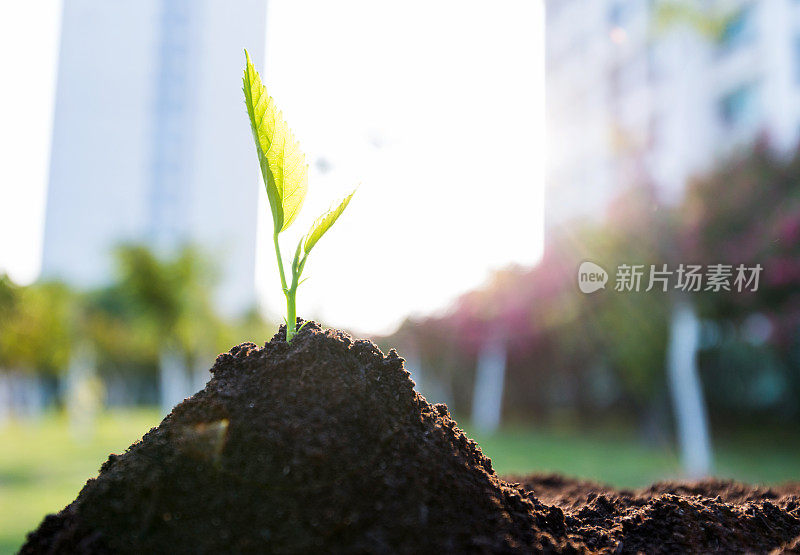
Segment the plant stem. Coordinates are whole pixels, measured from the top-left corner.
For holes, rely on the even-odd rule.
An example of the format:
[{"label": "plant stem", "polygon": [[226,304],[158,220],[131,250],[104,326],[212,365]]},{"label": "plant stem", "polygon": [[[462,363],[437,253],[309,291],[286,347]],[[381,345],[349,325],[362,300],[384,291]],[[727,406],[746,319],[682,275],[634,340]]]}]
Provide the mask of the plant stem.
[{"label": "plant stem", "polygon": [[287,306],[287,316],[286,339],[290,343],[295,334],[296,322],[296,305],[295,301],[296,297],[296,285],[292,285],[294,286],[286,292]]},{"label": "plant stem", "polygon": [[273,233],[274,246],[276,254],[282,289],[286,294],[287,287],[280,248],[278,237],[278,232]]},{"label": "plant stem", "polygon": [[274,231],[273,238],[282,289],[286,297],[287,303],[286,336],[287,343],[291,340],[294,335],[296,324],[296,313],[295,298],[296,286],[293,279],[293,286],[292,290],[288,289],[285,275],[278,237],[278,233]]},{"label": "plant stem", "polygon": [[[292,281],[290,287],[286,290],[287,306],[287,319],[291,322],[296,322],[296,292],[299,285],[299,279],[302,273],[307,258],[307,254],[298,261],[296,256],[292,266]],[[287,343],[296,335],[296,324],[291,326],[291,332],[287,326]]]}]

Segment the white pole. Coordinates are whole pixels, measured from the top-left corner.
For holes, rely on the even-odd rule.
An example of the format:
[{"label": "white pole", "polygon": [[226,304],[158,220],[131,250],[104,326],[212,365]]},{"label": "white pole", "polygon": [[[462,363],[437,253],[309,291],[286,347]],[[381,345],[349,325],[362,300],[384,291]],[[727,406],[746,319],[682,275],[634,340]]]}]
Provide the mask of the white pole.
[{"label": "white pole", "polygon": [[162,414],[166,415],[170,413],[173,407],[185,399],[190,393],[191,385],[186,370],[184,361],[179,352],[169,348],[165,348],[161,351],[160,360],[160,370],[159,374],[160,388],[160,401]]},{"label": "white pole", "polygon": [[696,478],[708,475],[712,465],[712,452],[704,398],[698,372],[696,361],[700,329],[699,321],[691,305],[681,299],[675,305],[672,316],[670,339],[668,351],[668,376],[684,470],[689,477]]},{"label": "white pole", "polygon": [[502,340],[498,337],[493,337],[483,346],[478,359],[472,407],[472,423],[480,432],[492,433],[497,430],[501,422],[502,402],[506,364],[506,348]]},{"label": "white pole", "polygon": [[0,369],[0,429],[11,420],[12,412],[12,395],[9,371],[5,369]]},{"label": "white pole", "polygon": [[81,441],[88,441],[92,437],[96,421],[96,417],[101,408],[103,393],[103,386],[96,374],[96,362],[93,350],[85,345],[78,345],[73,350],[67,371],[66,382],[66,405],[71,431],[75,439]]}]

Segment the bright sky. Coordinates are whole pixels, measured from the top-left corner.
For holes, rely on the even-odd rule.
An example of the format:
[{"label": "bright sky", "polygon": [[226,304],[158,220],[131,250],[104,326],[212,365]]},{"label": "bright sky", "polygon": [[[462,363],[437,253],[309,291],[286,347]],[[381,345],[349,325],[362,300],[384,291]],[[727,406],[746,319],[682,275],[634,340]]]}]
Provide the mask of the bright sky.
[{"label": "bright sky", "polygon": [[[298,294],[298,313],[362,332],[388,332],[407,315],[429,313],[448,306],[459,294],[481,284],[492,270],[512,263],[531,264],[539,258],[542,243],[543,119],[543,17],[541,3],[528,0],[496,2],[405,0],[401,2],[269,0],[266,63],[257,61],[271,92],[313,163],[308,198],[297,224],[288,230],[284,250],[288,258],[298,237],[318,214],[360,182],[360,189],[344,216],[315,249],[305,271],[310,277]],[[59,1],[53,0],[0,2],[0,60],[9,85],[0,89],[0,153],[0,268],[22,283],[35,279],[39,270],[58,41]],[[270,242],[261,225],[257,277],[265,303],[273,314],[283,310]],[[324,158],[331,169],[322,174],[314,162]]]},{"label": "bright sky", "polygon": [[36,279],[39,273],[50,146],[60,28],[60,0],[38,0],[32,3],[21,0],[4,0],[0,5],[0,65],[3,77],[0,93],[0,272],[7,272],[17,282],[28,283]]}]

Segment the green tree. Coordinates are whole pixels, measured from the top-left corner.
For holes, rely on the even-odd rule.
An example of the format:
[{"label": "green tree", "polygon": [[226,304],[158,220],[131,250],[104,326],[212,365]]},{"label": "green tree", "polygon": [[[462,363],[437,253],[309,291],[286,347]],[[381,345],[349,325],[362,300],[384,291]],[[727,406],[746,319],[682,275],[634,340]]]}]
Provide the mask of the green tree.
[{"label": "green tree", "polygon": [[[169,387],[163,378],[165,370],[174,373],[172,379],[185,384],[192,383],[190,371],[220,348],[227,337],[226,325],[213,308],[213,289],[215,273],[211,265],[195,247],[183,246],[171,256],[160,256],[144,245],[126,244],[118,247],[114,254],[117,268],[115,280],[107,287],[90,294],[87,299],[84,322],[105,372],[135,371],[147,373],[159,368],[162,388]],[[185,395],[188,386],[178,386]]]},{"label": "green tree", "polygon": [[[699,263],[730,264],[732,272],[731,291],[698,294],[698,306],[704,318],[715,323],[721,338],[703,354],[704,373],[709,380],[714,380],[713,391],[721,408],[740,415],[744,406],[763,404],[771,395],[757,397],[763,388],[759,383],[783,383],[782,389],[771,387],[774,406],[800,414],[800,266],[800,190],[797,185],[800,180],[800,152],[788,158],[775,153],[763,139],[750,150],[735,155],[713,171],[695,180],[687,192],[683,217],[682,247],[685,259]],[[761,267],[757,291],[751,286],[739,291],[734,281],[739,265],[749,268]],[[769,323],[761,332],[763,337],[753,338],[747,327],[755,319]]]},{"label": "green tree", "polygon": [[27,372],[53,377],[64,371],[68,364],[74,335],[73,318],[77,306],[75,293],[64,284],[53,282],[42,282],[24,287],[15,286],[5,275],[0,281],[0,365],[8,370]]}]

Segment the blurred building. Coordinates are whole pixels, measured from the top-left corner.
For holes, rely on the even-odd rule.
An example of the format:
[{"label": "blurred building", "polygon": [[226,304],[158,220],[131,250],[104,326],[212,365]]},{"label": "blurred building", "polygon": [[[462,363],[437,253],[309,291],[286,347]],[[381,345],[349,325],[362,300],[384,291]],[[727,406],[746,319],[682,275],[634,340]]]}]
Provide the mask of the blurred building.
[{"label": "blurred building", "polygon": [[789,0],[682,2],[671,0],[546,0],[546,101],[548,157],[546,215],[549,227],[583,216],[601,217],[610,200],[619,192],[646,181],[653,184],[664,202],[678,202],[689,178],[714,164],[737,148],[764,134],[778,149],[787,150],[796,146],[800,132],[800,2]]},{"label": "blurred building", "polygon": [[61,278],[82,288],[106,282],[113,269],[109,251],[119,242],[146,242],[163,251],[189,240],[215,257],[222,274],[218,302],[225,312],[238,312],[253,303],[257,205],[259,176],[241,90],[244,47],[249,49],[255,60],[264,60],[266,0],[146,0],[135,2],[72,0],[64,4],[42,268],[44,278]]}]

